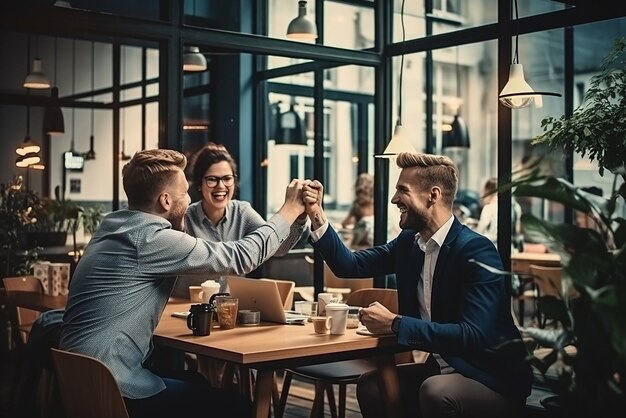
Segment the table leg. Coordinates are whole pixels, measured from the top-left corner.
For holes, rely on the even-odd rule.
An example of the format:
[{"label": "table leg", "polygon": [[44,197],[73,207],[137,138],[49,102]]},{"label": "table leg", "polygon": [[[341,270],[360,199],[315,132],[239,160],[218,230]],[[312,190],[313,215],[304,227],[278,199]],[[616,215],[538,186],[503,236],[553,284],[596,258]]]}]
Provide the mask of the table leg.
[{"label": "table leg", "polygon": [[386,405],[387,417],[402,418],[404,415],[401,407],[399,382],[396,368],[395,357],[392,355],[382,357],[377,360],[379,369],[378,375],[381,380],[381,387],[384,391],[383,395]]},{"label": "table leg", "polygon": [[271,401],[273,384],[274,372],[273,370],[265,369],[261,369],[257,371],[255,387],[254,404],[256,418],[268,418],[269,416]]}]

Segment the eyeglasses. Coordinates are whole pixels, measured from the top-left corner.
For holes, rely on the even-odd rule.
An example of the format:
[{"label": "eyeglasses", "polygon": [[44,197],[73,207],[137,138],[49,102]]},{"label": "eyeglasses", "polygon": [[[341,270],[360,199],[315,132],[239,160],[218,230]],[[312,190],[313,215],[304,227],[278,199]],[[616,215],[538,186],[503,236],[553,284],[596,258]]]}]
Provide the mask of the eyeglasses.
[{"label": "eyeglasses", "polygon": [[212,188],[217,186],[220,180],[225,187],[230,187],[234,185],[237,176],[233,175],[227,175],[221,177],[211,176],[207,176],[203,178],[204,182],[205,182],[206,186]]}]

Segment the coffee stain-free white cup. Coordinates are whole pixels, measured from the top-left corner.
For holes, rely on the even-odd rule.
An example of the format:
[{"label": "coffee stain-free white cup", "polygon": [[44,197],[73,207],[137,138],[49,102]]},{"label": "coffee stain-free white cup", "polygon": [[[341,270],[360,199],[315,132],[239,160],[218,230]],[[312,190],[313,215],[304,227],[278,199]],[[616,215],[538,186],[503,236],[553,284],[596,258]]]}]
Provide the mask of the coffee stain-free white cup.
[{"label": "coffee stain-free white cup", "polygon": [[218,293],[220,289],[220,283],[216,281],[212,280],[207,280],[201,284],[202,290],[200,297],[201,297],[203,303],[209,303],[211,298],[214,294]]},{"label": "coffee stain-free white cup", "polygon": [[326,305],[326,315],[331,319],[330,324],[330,334],[337,335],[341,335],[345,333],[347,327],[347,323],[348,311],[349,307],[347,304],[339,303],[330,303]]}]

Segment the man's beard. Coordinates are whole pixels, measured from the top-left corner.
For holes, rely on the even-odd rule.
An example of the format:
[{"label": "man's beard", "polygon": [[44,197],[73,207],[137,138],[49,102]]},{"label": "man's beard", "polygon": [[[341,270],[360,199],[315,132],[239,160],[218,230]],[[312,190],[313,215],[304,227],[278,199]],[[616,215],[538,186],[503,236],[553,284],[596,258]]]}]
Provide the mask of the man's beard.
[{"label": "man's beard", "polygon": [[171,216],[168,220],[172,225],[172,229],[183,232],[185,232],[184,217],[184,215],[177,215],[175,216]]},{"label": "man's beard", "polygon": [[423,211],[419,209],[415,211],[407,210],[406,215],[404,222],[401,221],[400,227],[403,229],[410,229],[418,231],[422,231],[427,225],[428,218]]}]

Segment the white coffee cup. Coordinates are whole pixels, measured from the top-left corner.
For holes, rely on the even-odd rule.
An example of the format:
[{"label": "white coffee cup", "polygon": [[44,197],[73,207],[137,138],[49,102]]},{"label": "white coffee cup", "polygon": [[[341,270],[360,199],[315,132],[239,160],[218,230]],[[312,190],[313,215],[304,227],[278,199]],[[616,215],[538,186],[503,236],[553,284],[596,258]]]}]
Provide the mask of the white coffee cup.
[{"label": "white coffee cup", "polygon": [[320,316],[325,316],[326,312],[325,308],[327,304],[329,304],[334,297],[335,295],[332,293],[319,293],[318,296],[318,313],[316,313]]},{"label": "white coffee cup", "polygon": [[345,333],[347,326],[347,319],[349,306],[347,304],[339,303],[330,303],[326,305],[326,315],[331,318],[330,329],[330,334],[336,335],[340,335]]},{"label": "white coffee cup", "polygon": [[202,290],[201,294],[201,298],[203,303],[209,303],[212,295],[219,293],[220,287],[220,283],[216,281],[212,280],[207,280],[201,284]]}]

